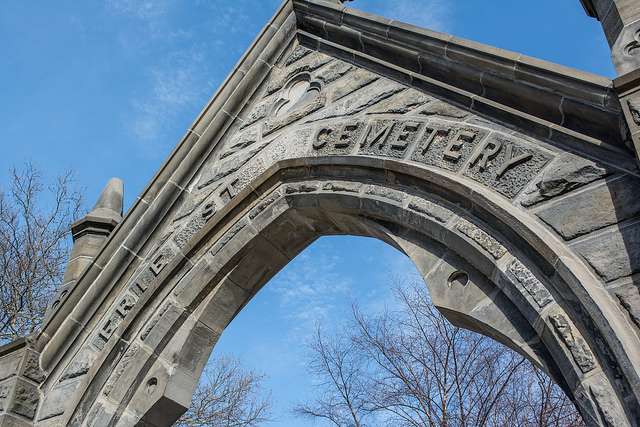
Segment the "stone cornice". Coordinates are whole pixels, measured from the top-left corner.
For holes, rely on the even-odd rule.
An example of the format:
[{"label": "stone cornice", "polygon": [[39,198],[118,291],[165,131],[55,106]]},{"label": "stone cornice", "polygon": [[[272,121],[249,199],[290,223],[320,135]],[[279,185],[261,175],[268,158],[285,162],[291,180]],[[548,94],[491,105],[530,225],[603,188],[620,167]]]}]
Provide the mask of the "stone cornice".
[{"label": "stone cornice", "polygon": [[568,146],[573,150],[590,152],[596,145],[633,162],[633,154],[625,144],[618,130],[621,108],[610,79],[545,61],[369,14],[321,0],[293,0],[302,43],[429,92],[525,131]]}]

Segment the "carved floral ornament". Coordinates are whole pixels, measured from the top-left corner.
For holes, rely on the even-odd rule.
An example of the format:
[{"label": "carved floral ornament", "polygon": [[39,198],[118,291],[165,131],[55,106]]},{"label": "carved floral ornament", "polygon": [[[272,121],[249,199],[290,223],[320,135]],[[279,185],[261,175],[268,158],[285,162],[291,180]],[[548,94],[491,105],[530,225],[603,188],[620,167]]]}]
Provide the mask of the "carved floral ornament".
[{"label": "carved floral ornament", "polygon": [[290,79],[285,85],[282,90],[282,95],[275,103],[271,111],[271,116],[278,118],[284,117],[287,113],[311,102],[319,95],[322,88],[321,83],[317,81],[312,81],[309,73],[300,73]]}]

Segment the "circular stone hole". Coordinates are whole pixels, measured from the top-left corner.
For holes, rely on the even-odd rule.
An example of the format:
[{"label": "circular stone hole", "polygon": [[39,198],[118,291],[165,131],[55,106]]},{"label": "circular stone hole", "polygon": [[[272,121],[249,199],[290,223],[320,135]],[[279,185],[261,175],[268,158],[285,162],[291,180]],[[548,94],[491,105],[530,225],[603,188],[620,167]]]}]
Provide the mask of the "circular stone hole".
[{"label": "circular stone hole", "polygon": [[468,275],[466,272],[462,271],[456,271],[450,275],[447,281],[448,282],[448,286],[451,287],[453,283],[454,284],[464,286],[468,283]]},{"label": "circular stone hole", "polygon": [[153,377],[147,381],[147,388],[146,390],[148,394],[152,394],[156,388],[158,383],[158,382],[157,378]]}]

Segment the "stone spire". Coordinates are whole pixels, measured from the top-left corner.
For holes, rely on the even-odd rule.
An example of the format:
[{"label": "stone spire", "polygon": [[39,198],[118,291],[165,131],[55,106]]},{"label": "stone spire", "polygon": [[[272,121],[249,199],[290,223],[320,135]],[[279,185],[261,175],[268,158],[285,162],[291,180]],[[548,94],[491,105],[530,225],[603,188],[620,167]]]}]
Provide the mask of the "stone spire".
[{"label": "stone spire", "polygon": [[124,184],[120,178],[111,178],[108,182],[90,213],[71,224],[72,235],[74,243],[62,283],[56,296],[50,304],[45,315],[45,322],[57,308],[83,272],[92,262],[115,227],[122,221]]},{"label": "stone spire", "polygon": [[74,243],[79,238],[87,233],[108,236],[118,223],[122,220],[123,208],[123,181],[118,178],[111,178],[108,182],[95,205],[90,213],[72,224],[72,232]]}]

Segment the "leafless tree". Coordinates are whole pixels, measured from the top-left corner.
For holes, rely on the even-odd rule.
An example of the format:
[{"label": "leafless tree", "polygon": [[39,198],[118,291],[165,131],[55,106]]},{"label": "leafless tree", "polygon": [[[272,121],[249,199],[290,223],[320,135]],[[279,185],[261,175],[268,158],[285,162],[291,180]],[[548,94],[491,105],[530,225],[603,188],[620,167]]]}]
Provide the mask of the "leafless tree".
[{"label": "leafless tree", "polygon": [[22,169],[11,169],[10,188],[0,188],[0,343],[8,342],[34,331],[41,323],[47,304],[62,280],[71,248],[70,223],[77,218],[83,206],[82,192],[74,186],[74,172],[71,168],[61,174],[45,189],[45,175],[33,162],[27,162]]},{"label": "leafless tree", "polygon": [[344,328],[329,337],[320,329],[310,345],[312,360],[309,366],[310,372],[318,379],[319,389],[316,397],[296,407],[295,412],[304,417],[329,420],[337,426],[363,426],[372,425],[408,426],[584,426],[574,406],[558,386],[519,354],[486,337],[451,325],[434,307],[420,283],[394,287],[398,307],[375,316],[364,315],[353,303],[350,318]]},{"label": "leafless tree", "polygon": [[174,426],[205,426],[228,427],[253,426],[270,420],[272,405],[271,396],[263,393],[261,385],[264,375],[245,368],[240,358],[229,356],[218,356],[209,361],[196,390],[189,409]]}]

